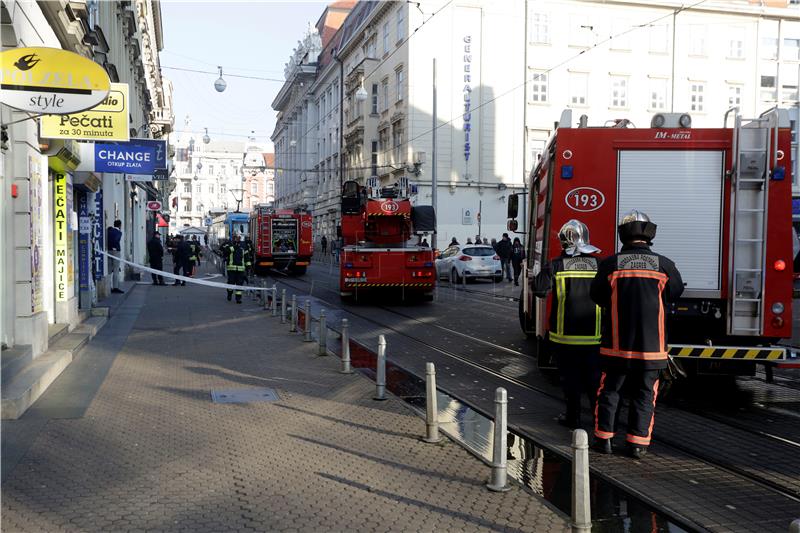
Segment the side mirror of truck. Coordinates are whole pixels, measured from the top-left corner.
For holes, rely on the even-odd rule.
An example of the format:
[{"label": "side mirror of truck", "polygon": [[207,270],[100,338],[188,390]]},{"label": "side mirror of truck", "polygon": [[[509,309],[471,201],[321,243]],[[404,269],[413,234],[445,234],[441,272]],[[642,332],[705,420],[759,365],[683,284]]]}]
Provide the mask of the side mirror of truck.
[{"label": "side mirror of truck", "polygon": [[519,194],[510,194],[508,197],[507,214],[507,218],[511,219],[515,219],[518,215],[519,205]]},{"label": "side mirror of truck", "polygon": [[514,219],[512,219],[507,221],[507,230],[511,232],[517,232],[518,226],[518,221]]}]

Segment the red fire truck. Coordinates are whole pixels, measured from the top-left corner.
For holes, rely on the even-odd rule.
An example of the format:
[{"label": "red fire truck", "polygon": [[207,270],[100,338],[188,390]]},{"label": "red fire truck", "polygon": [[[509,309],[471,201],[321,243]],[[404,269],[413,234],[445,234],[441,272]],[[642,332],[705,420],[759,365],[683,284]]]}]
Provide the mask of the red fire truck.
[{"label": "red fire truck", "polygon": [[263,274],[267,269],[286,270],[299,275],[305,274],[313,253],[312,220],[311,214],[307,211],[284,209],[275,209],[269,205],[257,205],[250,214],[250,235],[255,250],[254,269],[257,274]]},{"label": "red fire truck", "polygon": [[[531,173],[527,201],[529,246],[520,305],[520,323],[525,333],[540,340],[546,339],[550,300],[533,297],[530,283],[544,261],[561,253],[557,231],[568,219],[577,218],[589,226],[592,243],[608,255],[618,252],[617,225],[620,215],[633,208],[646,212],[659,227],[652,249],[674,260],[686,284],[682,298],[668,309],[670,354],[690,373],[753,374],[756,363],[788,365],[786,350],[775,344],[792,334],[791,143],[788,114],[775,108],[754,119],[744,119],[735,107],[726,113],[722,128],[691,129],[691,117],[686,114],[655,114],[650,128],[635,128],[626,120],[616,120],[611,127],[588,127],[585,114],[574,128],[570,110],[565,111],[538,164]],[[517,230],[518,196],[509,200],[509,230]],[[547,357],[540,357],[540,365],[546,365]]]},{"label": "red fire truck", "polygon": [[430,247],[420,246],[417,242],[421,234],[435,232],[435,215],[431,206],[412,206],[408,196],[408,188],[405,184],[381,188],[377,186],[363,187],[353,180],[343,183],[341,236],[343,244],[340,260],[340,293],[343,298],[357,299],[359,294],[395,288],[402,289],[402,298],[415,295],[431,300],[436,279],[433,252]]}]

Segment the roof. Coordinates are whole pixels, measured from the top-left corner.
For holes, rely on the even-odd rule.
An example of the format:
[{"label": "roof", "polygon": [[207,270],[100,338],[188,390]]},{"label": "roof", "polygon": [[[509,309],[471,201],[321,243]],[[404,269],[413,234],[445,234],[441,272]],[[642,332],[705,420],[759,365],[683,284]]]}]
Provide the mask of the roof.
[{"label": "roof", "polygon": [[341,29],[341,45],[336,49],[342,49],[352,40],[360,35],[357,31],[369,17],[370,13],[381,3],[374,0],[362,0],[354,7],[346,19]]}]

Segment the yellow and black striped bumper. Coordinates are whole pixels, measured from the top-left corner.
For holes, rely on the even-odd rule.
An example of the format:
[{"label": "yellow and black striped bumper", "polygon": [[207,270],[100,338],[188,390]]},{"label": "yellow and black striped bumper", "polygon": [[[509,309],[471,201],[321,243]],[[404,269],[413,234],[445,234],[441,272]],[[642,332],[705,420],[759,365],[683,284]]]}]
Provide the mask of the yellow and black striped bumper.
[{"label": "yellow and black striped bumper", "polygon": [[705,359],[723,359],[746,360],[771,361],[786,359],[786,350],[782,348],[760,348],[736,347],[689,345],[669,345],[669,354],[674,357],[680,358]]},{"label": "yellow and black striped bumper", "polygon": [[346,282],[344,286],[353,287],[370,287],[368,288],[376,287],[374,288],[381,287],[433,287],[433,284],[431,282],[423,283],[354,283]]}]

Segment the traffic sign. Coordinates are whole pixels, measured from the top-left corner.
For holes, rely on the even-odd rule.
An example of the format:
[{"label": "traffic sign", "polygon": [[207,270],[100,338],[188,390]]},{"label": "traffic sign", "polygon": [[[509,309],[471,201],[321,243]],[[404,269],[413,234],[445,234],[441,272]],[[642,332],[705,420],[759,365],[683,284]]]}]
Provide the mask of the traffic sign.
[{"label": "traffic sign", "polygon": [[161,202],[157,201],[148,201],[146,205],[148,211],[158,211],[160,210],[162,206]]}]

